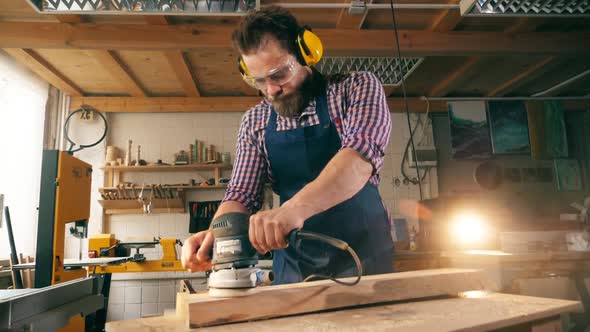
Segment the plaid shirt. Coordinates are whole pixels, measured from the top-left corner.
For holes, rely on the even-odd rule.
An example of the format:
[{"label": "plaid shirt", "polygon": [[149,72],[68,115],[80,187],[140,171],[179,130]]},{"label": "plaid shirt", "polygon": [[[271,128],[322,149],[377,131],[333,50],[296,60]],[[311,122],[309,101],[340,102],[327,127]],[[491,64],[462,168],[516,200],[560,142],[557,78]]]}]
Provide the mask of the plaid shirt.
[{"label": "plaid shirt", "polygon": [[[369,72],[355,72],[347,75],[340,80],[331,80],[325,85],[330,118],[340,137],[342,148],[352,148],[373,164],[373,174],[369,180],[374,186],[380,183],[379,172],[383,164],[383,156],[388,143],[391,129],[391,118],[384,91],[377,77]],[[236,201],[241,203],[253,213],[261,209],[263,198],[262,189],[264,183],[270,182],[271,186],[275,184],[265,144],[265,133],[271,111],[271,103],[265,99],[246,112],[242,120],[238,135],[236,156],[232,175],[223,201]],[[316,103],[313,99],[298,118],[288,118],[277,115],[277,130],[280,131],[309,126],[318,125],[320,120],[316,110]]]}]

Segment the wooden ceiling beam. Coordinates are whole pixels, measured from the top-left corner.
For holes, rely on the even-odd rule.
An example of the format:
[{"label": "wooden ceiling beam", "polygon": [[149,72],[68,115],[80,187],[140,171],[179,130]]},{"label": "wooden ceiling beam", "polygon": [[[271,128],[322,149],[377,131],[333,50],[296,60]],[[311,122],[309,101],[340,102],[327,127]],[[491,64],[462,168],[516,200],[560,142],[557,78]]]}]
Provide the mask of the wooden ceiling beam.
[{"label": "wooden ceiling beam", "polygon": [[4,51],[5,51],[19,62],[27,67],[43,79],[55,87],[71,96],[83,96],[85,92],[46,60],[33,50],[29,49],[17,49],[5,48]]},{"label": "wooden ceiling beam", "polygon": [[[548,56],[528,67],[523,71],[512,77],[506,81],[500,84],[487,93],[486,96],[501,96],[506,94],[519,85],[531,79],[535,73],[538,74],[541,69],[545,67],[557,58],[554,56]],[[516,20],[514,24],[506,28],[504,31],[510,34],[532,32],[536,29],[537,23],[528,17],[521,17]]]},{"label": "wooden ceiling beam", "polygon": [[[101,111],[108,112],[223,112],[244,112],[261,101],[261,97],[76,97],[71,99],[70,107],[74,109],[78,108],[82,105],[90,105]],[[410,112],[414,112],[419,113],[426,112],[426,102],[418,98],[408,98],[408,105]],[[396,113],[400,113],[405,111],[403,98],[388,98],[387,101],[391,112]],[[446,112],[446,103],[442,101],[430,101],[430,112]]]},{"label": "wooden ceiling beam", "polygon": [[81,23],[87,22],[87,20],[84,16],[80,15],[62,14],[58,15],[54,15],[54,16],[59,22],[64,23],[76,24]]},{"label": "wooden ceiling beam", "polygon": [[480,60],[480,56],[473,56],[468,59],[465,63],[458,68],[443,80],[430,90],[428,95],[432,97],[437,97],[446,95],[453,86],[454,83],[458,81],[458,79],[475,66]]},{"label": "wooden ceiling beam", "polygon": [[[350,15],[348,7],[341,9],[336,23],[336,27],[340,29],[354,29],[356,30],[361,29],[368,14],[368,9],[361,15]],[[350,0],[344,0],[345,3],[350,3]],[[367,3],[372,3],[372,0],[368,0]]]},{"label": "wooden ceiling beam", "polygon": [[[0,22],[0,48],[32,48],[138,50],[179,50],[186,51],[208,49],[227,50],[231,49],[230,36],[233,28],[228,26],[196,25],[83,24],[74,25],[57,23]],[[500,32],[484,32],[458,31],[444,32],[401,30],[399,34],[401,51],[407,56],[451,55],[562,54],[590,54],[590,32],[542,32],[511,34]],[[346,29],[316,29],[315,31],[322,39],[327,55],[368,56],[380,56],[391,55],[394,48],[394,39],[390,30],[357,30],[353,33]]]},{"label": "wooden ceiling beam", "polygon": [[[175,73],[187,97],[200,97],[200,94],[197,83],[192,71],[192,67],[189,60],[185,56],[182,51],[165,51],[164,55]],[[146,23],[156,25],[168,25],[169,23],[168,19],[164,16],[156,15],[148,15],[144,17]]]},{"label": "wooden ceiling beam", "polygon": [[[462,17],[459,10],[453,9],[445,9],[431,22],[427,30],[430,31],[442,32],[447,31],[453,31],[462,19]],[[456,4],[460,1],[456,0],[451,0],[447,2],[450,4]]]},{"label": "wooden ceiling beam", "polygon": [[538,24],[535,20],[534,22],[533,19],[529,17],[521,17],[517,19],[515,23],[504,30],[505,32],[510,33],[534,32]]},{"label": "wooden ceiling beam", "polygon": [[164,16],[160,15],[148,15],[144,16],[144,20],[145,20],[147,24],[158,25],[165,25],[169,24],[169,23],[168,19]]},{"label": "wooden ceiling beam", "polygon": [[178,51],[168,51],[163,53],[164,54],[177,77],[180,82],[187,97],[200,97],[200,93],[198,89],[196,81],[192,73],[192,68],[189,61],[182,52]]},{"label": "wooden ceiling beam", "polygon": [[486,94],[486,96],[502,96],[508,93],[520,84],[524,83],[525,81],[530,80],[534,73],[538,73],[542,69],[547,66],[552,62],[556,60],[556,57],[550,56],[551,57],[546,57],[528,67],[524,70],[515,76],[504,82],[499,85]]},{"label": "wooden ceiling beam", "polygon": [[[70,109],[76,109],[83,105],[90,105],[101,111],[106,112],[125,113],[144,112],[149,113],[184,112],[188,113],[195,112],[244,112],[261,101],[261,97],[71,97]],[[587,110],[590,105],[590,99],[588,100],[565,100],[563,103],[565,108],[572,111],[583,110]],[[413,113],[422,113],[426,112],[426,102],[419,98],[411,98],[408,98],[409,111]],[[405,112],[404,103],[404,98],[387,98],[388,105],[392,113],[401,113]],[[430,112],[443,113],[447,112],[446,102],[439,100],[430,101]]]},{"label": "wooden ceiling beam", "polygon": [[139,81],[124,62],[114,51],[102,50],[87,50],[86,53],[104,67],[113,77],[115,81],[119,82],[129,95],[137,97],[144,97],[148,95]]},{"label": "wooden ceiling beam", "polygon": [[[454,83],[466,72],[470,69],[480,60],[480,56],[472,56],[461,66],[453,72],[442,81],[433,87],[429,92],[429,96],[439,96],[446,95]],[[460,22],[462,18],[459,11],[446,9],[442,11],[433,21],[427,31],[444,32],[453,31]],[[458,3],[458,0],[449,0],[448,3],[454,4]]]}]

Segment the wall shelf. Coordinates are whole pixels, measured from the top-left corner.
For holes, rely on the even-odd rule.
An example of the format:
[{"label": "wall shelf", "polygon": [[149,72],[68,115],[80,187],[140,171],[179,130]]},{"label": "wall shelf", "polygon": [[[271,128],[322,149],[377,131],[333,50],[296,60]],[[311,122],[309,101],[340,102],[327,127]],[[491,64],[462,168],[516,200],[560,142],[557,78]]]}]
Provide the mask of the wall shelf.
[{"label": "wall shelf", "polygon": [[[167,185],[163,184],[162,187],[166,189],[190,190],[203,190],[222,189],[226,189],[228,185],[215,185],[203,186],[181,185]],[[140,192],[141,188],[137,186],[133,188],[128,186],[122,186],[118,188],[116,187],[102,187],[98,190],[102,192],[107,190],[116,191],[117,189],[130,190],[134,189]],[[146,186],[145,190],[150,190],[152,189]]]},{"label": "wall shelf", "polygon": [[[184,185],[182,184],[153,186],[158,187],[155,192],[157,195],[153,198],[152,193],[144,194],[144,200],[148,200],[148,197],[152,197],[152,202],[151,213],[184,213],[186,209],[184,199],[184,192],[190,190],[206,190],[225,189],[228,185],[219,183],[221,176],[221,171],[233,168],[231,164],[211,163],[206,164],[174,165],[121,166],[106,166],[101,168],[105,173],[105,180],[104,187],[98,189],[104,199],[99,201],[107,215],[118,214],[144,214],[143,205],[137,198],[141,190],[140,186],[121,185],[121,174],[127,172],[171,172],[212,171],[214,176],[215,185],[203,186]],[[154,190],[152,186],[145,186],[143,190],[148,191]],[[175,198],[163,198],[169,196],[176,196]],[[171,190],[176,190],[175,195]]]},{"label": "wall shelf", "polygon": [[[139,200],[133,199],[126,200],[121,199],[117,200],[98,200],[107,215],[118,214],[144,214],[143,205]],[[173,199],[152,199],[151,202],[152,206],[151,209],[151,213],[185,213],[184,199],[180,198],[175,198]]]},{"label": "wall shelf", "polygon": [[128,172],[175,172],[198,171],[213,171],[214,173],[215,185],[219,184],[219,180],[221,176],[221,171],[233,168],[231,164],[212,163],[208,164],[173,165],[158,165],[136,166],[107,166],[100,168],[105,171],[105,187],[115,187],[119,185],[121,173]]},{"label": "wall shelf", "polygon": [[202,170],[229,169],[233,168],[231,164],[212,163],[210,164],[201,164],[179,165],[158,165],[136,166],[106,166],[101,168],[102,170],[109,171],[119,171],[148,172],[171,171],[179,171]]}]

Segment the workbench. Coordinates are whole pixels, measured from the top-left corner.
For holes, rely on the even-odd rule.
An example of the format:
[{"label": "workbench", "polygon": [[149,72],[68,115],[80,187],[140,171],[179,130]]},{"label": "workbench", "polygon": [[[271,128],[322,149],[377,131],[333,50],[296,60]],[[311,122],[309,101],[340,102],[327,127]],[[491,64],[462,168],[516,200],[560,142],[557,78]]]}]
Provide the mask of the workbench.
[{"label": "workbench", "polygon": [[[579,302],[506,294],[477,292],[464,297],[440,298],[417,301],[398,302],[280,318],[212,327],[203,328],[199,331],[225,331],[229,329],[233,331],[367,331],[423,331],[427,332],[440,331],[485,331],[515,328],[519,331],[562,331],[559,314],[582,310]],[[153,331],[173,332],[190,331],[181,320],[172,315],[131,320],[108,322],[105,331],[112,332]]]},{"label": "workbench", "polygon": [[[491,250],[472,250],[460,252],[442,252],[441,256],[448,259],[449,266],[455,268],[476,268],[485,271],[492,281],[498,284],[502,292],[557,298],[580,299],[584,308],[584,314],[571,316],[580,325],[590,328],[590,296],[585,280],[590,277],[590,252],[582,251],[513,253]],[[557,283],[561,280],[571,284]]]},{"label": "workbench", "polygon": [[41,288],[37,288],[6,290],[0,290],[0,331],[10,330],[19,331],[54,331],[67,325],[71,318],[81,319],[80,315],[86,316],[104,307],[104,298],[99,292],[102,281],[98,278],[83,278]]},{"label": "workbench", "polygon": [[440,252],[436,251],[422,251],[400,250],[395,250],[393,254],[393,270],[396,272],[412,271],[430,269],[436,269],[449,267],[448,258],[442,257]]}]

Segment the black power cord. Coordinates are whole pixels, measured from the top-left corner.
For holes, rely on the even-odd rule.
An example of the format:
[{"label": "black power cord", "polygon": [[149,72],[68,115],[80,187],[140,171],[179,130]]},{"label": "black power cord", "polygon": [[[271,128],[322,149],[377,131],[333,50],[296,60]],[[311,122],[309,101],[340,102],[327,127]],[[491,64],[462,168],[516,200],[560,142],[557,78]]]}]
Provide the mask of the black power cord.
[{"label": "black power cord", "polygon": [[[405,74],[401,65],[402,63],[402,58],[400,48],[398,31],[393,0],[390,0],[390,6],[392,18],[392,24],[395,35],[395,39],[397,51],[397,55],[398,61],[400,65],[401,75],[401,84],[404,103],[405,112],[407,117],[407,124],[410,131],[410,140],[412,149],[414,153],[413,154],[416,159],[416,164],[418,164],[413,136],[414,132],[411,125],[410,118],[409,109],[405,84]],[[416,167],[417,179],[419,190],[420,200],[423,200],[422,181],[418,167]],[[402,173],[405,177],[405,173],[402,167]],[[403,153],[405,156],[407,152]]]},{"label": "black power cord", "polygon": [[[86,148],[92,147],[97,145],[105,139],[107,135],[108,131],[108,124],[106,119],[104,115],[100,112],[92,108],[82,106],[82,107],[73,112],[69,114],[65,121],[64,126],[64,135],[66,139],[70,144],[70,146],[67,153],[72,154]],[[69,130],[69,122],[72,117],[76,114],[81,113],[88,113],[93,112],[99,115],[102,119],[104,123],[104,131],[102,136],[94,143],[87,145],[80,144],[78,149],[73,150],[76,143],[72,141],[69,137],[68,128]]]},{"label": "black power cord", "polygon": [[357,270],[357,278],[351,282],[343,281],[329,275],[317,274],[308,275],[303,281],[306,282],[318,278],[331,280],[339,284],[347,286],[353,286],[359,283],[363,272],[362,265],[358,256],[354,250],[344,241],[322,234],[312,232],[297,230],[292,230],[288,236],[288,243],[295,245],[300,240],[313,240],[323,242],[344,251],[347,251],[352,257],[355,263]]}]

